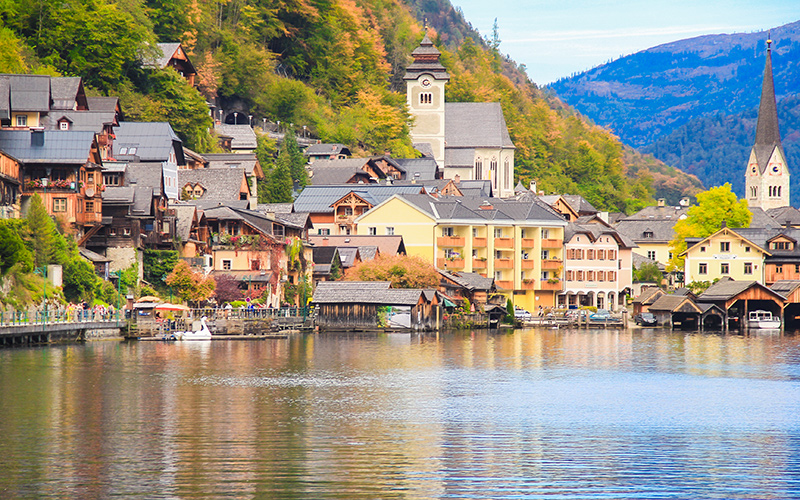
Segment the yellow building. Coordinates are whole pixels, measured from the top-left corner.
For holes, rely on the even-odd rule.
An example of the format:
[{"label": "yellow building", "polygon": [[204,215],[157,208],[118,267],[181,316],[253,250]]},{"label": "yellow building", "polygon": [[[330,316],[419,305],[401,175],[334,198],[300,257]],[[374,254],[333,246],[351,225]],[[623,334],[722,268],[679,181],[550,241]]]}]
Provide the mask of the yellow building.
[{"label": "yellow building", "polygon": [[399,234],[403,236],[407,254],[420,256],[432,262],[437,268],[452,271],[472,272],[494,278],[498,291],[508,296],[518,306],[531,310],[555,305],[555,297],[563,288],[563,245],[564,229],[567,224],[564,218],[534,197],[512,200],[492,198],[450,197],[437,198],[427,195],[395,195],[357,218],[357,235]]},{"label": "yellow building", "polygon": [[764,258],[771,254],[765,249],[739,234],[731,228],[724,227],[715,233],[698,241],[687,240],[687,250],[680,254],[685,258],[685,283],[710,281],[727,277],[737,281],[757,281],[763,285],[765,273]]}]

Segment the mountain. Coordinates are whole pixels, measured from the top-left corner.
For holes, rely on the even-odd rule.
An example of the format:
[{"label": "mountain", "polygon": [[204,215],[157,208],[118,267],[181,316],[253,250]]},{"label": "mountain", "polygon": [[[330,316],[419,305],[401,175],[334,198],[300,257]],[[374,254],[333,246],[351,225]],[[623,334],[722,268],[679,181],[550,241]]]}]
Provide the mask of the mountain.
[{"label": "mountain", "polygon": [[[189,147],[203,153],[216,147],[206,101],[225,111],[229,122],[251,115],[256,124],[266,120],[304,129],[320,141],[346,144],[358,155],[381,154],[388,150],[397,157],[415,155],[409,136],[409,118],[402,75],[425,30],[423,22],[430,23],[431,35],[451,76],[446,101],[500,102],[516,151],[517,179],[525,183],[535,179],[543,190],[581,194],[599,209],[630,212],[653,202],[663,178],[682,178],[677,184],[691,184],[683,174],[666,169],[652,176],[641,157],[626,155],[619,140],[531,82],[521,67],[498,51],[499,40],[484,40],[448,0],[322,0],[311,2],[291,0],[75,0],[68,2],[42,2],[38,0],[10,0],[0,3],[0,72],[29,72],[83,77],[89,95],[119,95],[127,120],[169,121]],[[198,88],[190,87],[174,70],[149,68],[143,61],[153,59],[156,42],[180,42],[197,69]],[[262,143],[260,153],[274,151],[275,145]]]},{"label": "mountain", "polygon": [[[765,62],[767,32],[743,34],[709,35],[661,45],[617,60],[552,84],[550,90],[583,114],[618,135],[623,142],[697,177],[708,187],[730,181],[739,196],[744,194],[744,170],[755,136],[755,125]],[[773,71],[784,150],[790,167],[799,168],[800,104],[800,21],[771,29]],[[793,189],[793,199],[800,201],[800,174]]]}]

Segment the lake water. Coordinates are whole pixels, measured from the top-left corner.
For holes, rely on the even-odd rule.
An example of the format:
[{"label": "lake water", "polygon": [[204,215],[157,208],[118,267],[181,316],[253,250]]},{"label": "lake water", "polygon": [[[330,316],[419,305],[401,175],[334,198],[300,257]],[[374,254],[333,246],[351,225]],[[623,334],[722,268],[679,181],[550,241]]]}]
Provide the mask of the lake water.
[{"label": "lake water", "polygon": [[800,337],[773,335],[754,336],[674,333],[660,330],[590,331],[530,329],[495,336],[481,331],[427,335],[305,335],[284,340],[216,341],[210,343],[110,342],[0,351],[0,498],[157,499],[231,498],[284,499],[412,499],[464,498],[523,499],[800,498]]}]

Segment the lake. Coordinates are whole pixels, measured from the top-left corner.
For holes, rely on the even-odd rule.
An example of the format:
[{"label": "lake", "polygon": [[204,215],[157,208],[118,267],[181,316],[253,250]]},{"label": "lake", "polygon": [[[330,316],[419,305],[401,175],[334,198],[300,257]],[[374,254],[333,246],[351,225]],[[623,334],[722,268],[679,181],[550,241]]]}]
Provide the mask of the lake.
[{"label": "lake", "polygon": [[447,499],[800,498],[800,336],[699,334],[650,329],[621,331],[525,329],[505,334],[466,331],[427,335],[383,334],[298,335],[284,340],[190,342],[107,342],[0,350],[0,498],[163,499],[239,498],[276,499]]}]

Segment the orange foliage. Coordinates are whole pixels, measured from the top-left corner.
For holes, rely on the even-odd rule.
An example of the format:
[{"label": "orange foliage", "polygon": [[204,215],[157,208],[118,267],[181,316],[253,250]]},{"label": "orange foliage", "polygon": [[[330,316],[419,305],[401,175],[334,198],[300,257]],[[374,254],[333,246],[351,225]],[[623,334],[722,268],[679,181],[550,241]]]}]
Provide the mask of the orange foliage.
[{"label": "orange foliage", "polygon": [[420,257],[401,255],[382,255],[372,260],[363,262],[347,270],[345,274],[345,281],[390,281],[393,288],[436,288],[440,280],[439,274],[431,263]]}]

